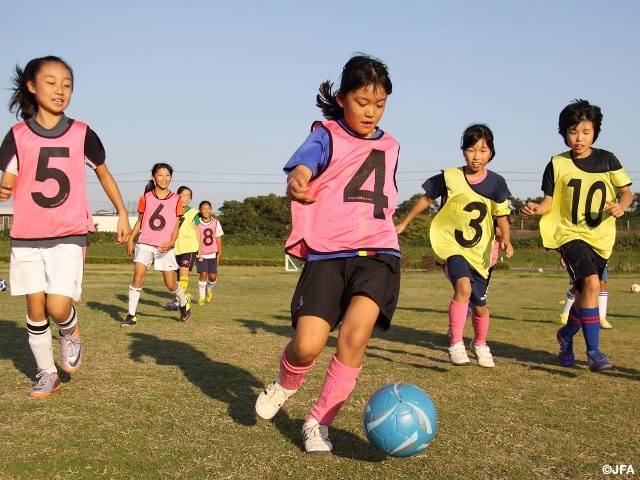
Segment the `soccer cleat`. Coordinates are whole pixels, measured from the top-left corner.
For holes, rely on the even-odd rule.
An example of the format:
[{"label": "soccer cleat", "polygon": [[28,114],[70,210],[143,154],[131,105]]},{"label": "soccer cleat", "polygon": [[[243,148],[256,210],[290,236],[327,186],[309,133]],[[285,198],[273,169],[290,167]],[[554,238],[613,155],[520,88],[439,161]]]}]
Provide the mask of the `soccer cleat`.
[{"label": "soccer cleat", "polygon": [[494,368],[494,363],[492,355],[490,352],[490,348],[486,345],[475,345],[472,339],[469,345],[469,349],[476,357],[479,366],[489,368]]},{"label": "soccer cleat", "polygon": [[171,310],[178,310],[179,308],[179,302],[177,298],[174,299],[166,304],[166,307]]},{"label": "soccer cleat", "polygon": [[52,393],[57,391],[61,388],[60,381],[58,374],[45,371],[42,371],[36,375],[36,382],[32,388],[28,391],[28,396],[32,398],[45,398],[51,396]]},{"label": "soccer cleat", "polygon": [[565,367],[569,367],[573,365],[575,358],[573,348],[573,339],[565,340],[562,334],[565,327],[561,327],[557,332],[557,340],[560,347],[558,356],[560,365]]},{"label": "soccer cleat", "polygon": [[77,325],[71,335],[64,335],[60,334],[59,339],[61,346],[61,366],[64,371],[70,374],[76,373],[82,364],[83,355],[83,351],[79,335],[79,328]]},{"label": "soccer cleat", "polygon": [[206,293],[206,301],[207,303],[211,303],[213,296],[213,294],[211,290],[208,290]]},{"label": "soccer cleat", "polygon": [[311,418],[303,424],[302,433],[306,453],[323,454],[331,453],[333,446],[328,437],[328,427],[325,425],[320,425],[315,418]]},{"label": "soccer cleat", "polygon": [[205,298],[201,297],[202,298],[199,298],[198,302],[197,302],[200,306],[205,304]]},{"label": "soccer cleat", "polygon": [[463,342],[459,342],[449,348],[448,351],[450,360],[452,364],[456,366],[469,365],[470,361],[467,355],[464,344]]},{"label": "soccer cleat", "polygon": [[606,355],[601,352],[597,351],[595,352],[588,353],[588,358],[589,370],[592,372],[600,372],[612,369],[613,365],[608,361]]},{"label": "soccer cleat", "polygon": [[560,316],[560,324],[565,325],[567,324],[568,320],[568,314],[564,313],[561,313]]},{"label": "soccer cleat", "polygon": [[136,326],[137,324],[137,316],[129,314],[128,314],[125,320],[123,320],[120,324],[121,327],[125,327]]},{"label": "soccer cleat", "polygon": [[190,302],[188,299],[185,305],[180,307],[180,309],[181,319],[180,317],[181,322],[186,323],[189,319],[191,315],[191,307]]},{"label": "soccer cleat", "polygon": [[603,329],[612,329],[613,327],[607,320],[606,318],[602,317],[600,319],[600,328]]},{"label": "soccer cleat", "polygon": [[287,399],[295,393],[298,389],[289,390],[281,386],[279,378],[277,378],[261,392],[256,401],[255,406],[255,411],[260,418],[267,420],[273,418]]}]

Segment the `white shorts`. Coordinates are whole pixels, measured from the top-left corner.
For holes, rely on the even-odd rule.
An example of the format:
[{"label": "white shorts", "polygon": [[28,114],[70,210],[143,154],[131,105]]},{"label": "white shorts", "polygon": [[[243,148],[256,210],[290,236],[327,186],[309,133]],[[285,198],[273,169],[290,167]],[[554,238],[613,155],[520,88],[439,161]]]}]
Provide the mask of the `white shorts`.
[{"label": "white shorts", "polygon": [[148,270],[152,263],[155,271],[174,271],[179,269],[173,248],[163,253],[158,253],[158,248],[150,245],[137,243],[135,247],[134,256],[134,263],[140,263],[146,265]]},{"label": "white shorts", "polygon": [[81,297],[84,260],[83,247],[71,244],[60,244],[53,247],[44,248],[24,247],[15,247],[11,248],[10,273],[10,288],[12,296],[24,295],[42,292],[70,297],[75,301],[79,301]]}]

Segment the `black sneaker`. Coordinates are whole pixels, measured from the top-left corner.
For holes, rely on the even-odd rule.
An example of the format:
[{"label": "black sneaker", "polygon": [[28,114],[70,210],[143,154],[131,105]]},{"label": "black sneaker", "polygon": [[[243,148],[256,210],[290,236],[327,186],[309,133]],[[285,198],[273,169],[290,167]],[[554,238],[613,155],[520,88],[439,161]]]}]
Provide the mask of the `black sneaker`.
[{"label": "black sneaker", "polygon": [[191,307],[190,302],[188,299],[187,302],[184,306],[180,306],[181,320],[181,322],[186,323],[189,319],[191,315]]},{"label": "black sneaker", "polygon": [[121,328],[122,327],[126,327],[135,326],[137,325],[137,316],[128,314],[125,320],[120,323]]}]

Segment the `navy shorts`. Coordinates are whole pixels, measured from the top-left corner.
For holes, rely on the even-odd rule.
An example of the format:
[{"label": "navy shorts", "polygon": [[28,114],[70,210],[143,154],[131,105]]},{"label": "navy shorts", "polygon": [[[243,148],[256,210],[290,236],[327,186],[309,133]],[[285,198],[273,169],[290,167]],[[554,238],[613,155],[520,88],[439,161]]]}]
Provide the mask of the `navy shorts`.
[{"label": "navy shorts", "polygon": [[472,291],[470,301],[473,305],[480,306],[485,306],[488,288],[491,272],[489,272],[489,278],[485,279],[478,272],[472,268],[464,257],[459,255],[455,255],[447,259],[444,266],[444,270],[445,274],[454,287],[456,282],[459,278],[470,278]]},{"label": "navy shorts", "polygon": [[196,265],[197,271],[199,273],[210,273],[217,274],[217,258],[204,258],[200,257],[202,258],[198,258]]},{"label": "navy shorts", "polygon": [[176,255],[176,260],[180,268],[187,268],[191,272],[197,258],[197,252],[190,252]]},{"label": "navy shorts", "polygon": [[582,240],[573,240],[563,245],[558,249],[565,263],[567,271],[573,281],[573,284],[578,291],[582,293],[582,284],[584,279],[592,275],[597,275],[602,281],[607,264],[607,260],[596,253],[591,246]]},{"label": "navy shorts", "polygon": [[331,327],[332,332],[342,320],[352,297],[356,295],[363,295],[372,299],[378,306],[380,311],[376,324],[380,329],[385,330],[389,328],[398,300],[400,284],[400,258],[392,255],[381,254],[372,256],[339,258],[309,262],[305,264],[294,293],[291,304],[292,327],[296,328],[297,320],[302,316],[315,316],[324,319]]}]

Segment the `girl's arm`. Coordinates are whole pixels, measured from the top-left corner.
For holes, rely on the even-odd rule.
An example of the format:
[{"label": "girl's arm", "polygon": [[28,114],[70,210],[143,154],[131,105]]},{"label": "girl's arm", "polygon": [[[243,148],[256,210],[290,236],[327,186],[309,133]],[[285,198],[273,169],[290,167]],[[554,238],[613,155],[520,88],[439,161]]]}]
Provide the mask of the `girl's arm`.
[{"label": "girl's arm", "polygon": [[176,224],[172,233],[171,240],[158,247],[158,252],[161,253],[167,252],[169,250],[174,247],[178,236],[180,225],[179,221],[176,221]]},{"label": "girl's arm", "polygon": [[192,225],[196,233],[196,235],[198,242],[198,246],[197,257],[201,257],[201,252],[202,238],[200,229],[196,226],[194,222],[192,222]]},{"label": "girl's arm", "polygon": [[103,189],[112,203],[118,213],[117,238],[116,244],[126,243],[132,234],[132,230],[129,223],[128,214],[118,187],[113,177],[105,164],[102,164],[95,168],[95,172]]},{"label": "girl's arm", "polygon": [[543,215],[547,213],[551,210],[552,205],[553,197],[548,195],[545,195],[542,202],[538,204],[533,202],[529,202],[522,208],[521,213],[525,216],[539,215]]},{"label": "girl's arm", "polygon": [[288,198],[291,200],[299,202],[303,204],[309,204],[314,203],[317,199],[306,195],[309,189],[307,185],[312,176],[312,170],[303,165],[298,165],[289,173],[287,178],[288,180],[286,193]]},{"label": "girl's arm", "polygon": [[3,170],[1,181],[0,179],[0,202],[8,201],[11,197],[13,192],[13,187],[15,183],[16,179],[16,175]]},{"label": "girl's arm", "polygon": [[421,213],[429,207],[433,201],[433,199],[429,198],[425,195],[422,195],[416,202],[403,221],[396,225],[395,228],[397,235],[401,234],[408,225],[417,215]]},{"label": "girl's arm", "polygon": [[143,215],[142,213],[139,213],[138,218],[136,222],[130,235],[127,240],[127,253],[129,257],[133,256],[135,245],[134,246],[135,239],[140,232]]},{"label": "girl's arm", "polygon": [[511,258],[514,253],[513,247],[510,241],[510,227],[507,215],[496,218],[497,227],[500,232],[500,247],[506,254],[507,258]]},{"label": "girl's arm", "polygon": [[218,247],[218,251],[216,256],[217,264],[219,265],[221,259],[222,253],[222,238],[223,237],[220,236],[216,237],[216,242]]},{"label": "girl's arm", "polygon": [[633,202],[633,194],[629,187],[626,186],[619,189],[619,197],[618,201],[607,201],[604,210],[607,213],[616,218],[619,218],[623,216],[626,210],[630,207]]}]

